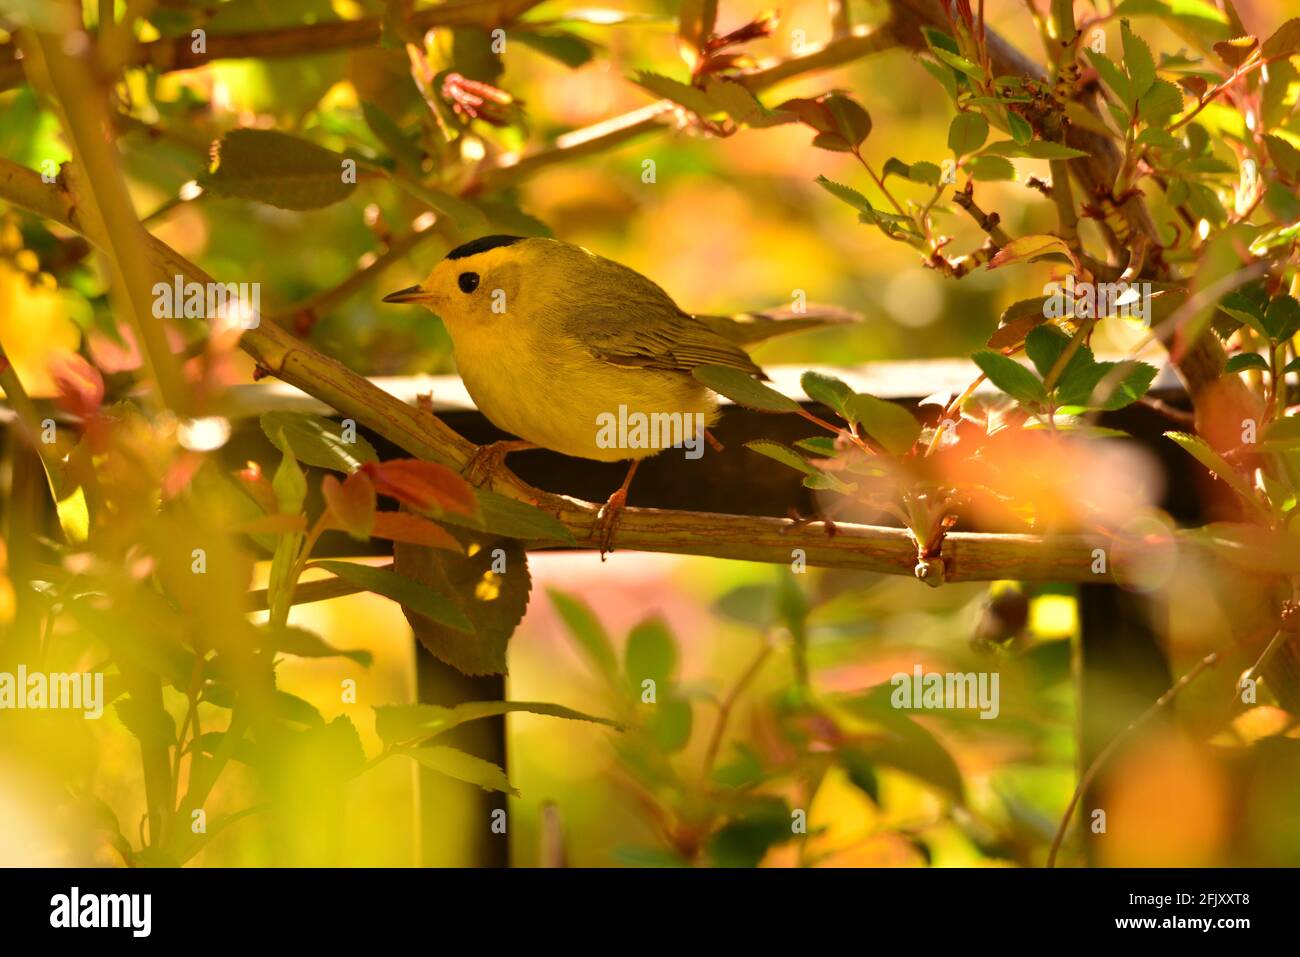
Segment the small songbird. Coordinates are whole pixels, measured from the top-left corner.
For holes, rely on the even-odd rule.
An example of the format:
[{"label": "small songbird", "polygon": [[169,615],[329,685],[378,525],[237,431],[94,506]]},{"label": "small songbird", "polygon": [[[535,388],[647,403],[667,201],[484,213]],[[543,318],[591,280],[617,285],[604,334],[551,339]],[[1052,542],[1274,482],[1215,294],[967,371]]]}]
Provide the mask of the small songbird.
[{"label": "small songbird", "polygon": [[677,413],[690,422],[711,425],[718,416],[718,397],[691,374],[700,365],[723,366],[766,378],[742,347],[779,334],[844,320],[845,313],[824,309],[779,319],[776,313],[735,316],[693,316],[681,310],[663,289],[639,273],[578,246],[553,239],[492,235],[470,241],[450,251],[421,284],[385,296],[383,302],[423,304],[441,318],[452,338],[459,372],[476,406],[499,428],[520,438],[484,447],[466,469],[467,478],[482,483],[510,452],[541,447],[578,457],[604,461],[632,460],[626,478],[598,515],[602,553],[607,552],[639,460],[662,451],[671,441],[634,446],[609,442],[611,416],[648,422],[651,416]]}]

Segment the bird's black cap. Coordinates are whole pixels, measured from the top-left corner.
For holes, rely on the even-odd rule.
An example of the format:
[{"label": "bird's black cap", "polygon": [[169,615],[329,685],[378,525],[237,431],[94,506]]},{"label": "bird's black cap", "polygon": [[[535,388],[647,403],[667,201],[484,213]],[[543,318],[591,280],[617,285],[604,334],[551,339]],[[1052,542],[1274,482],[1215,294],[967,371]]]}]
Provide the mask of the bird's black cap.
[{"label": "bird's black cap", "polygon": [[526,237],[506,235],[487,235],[463,244],[450,251],[445,258],[449,260],[455,260],[479,254],[495,248],[509,246],[522,241]]}]

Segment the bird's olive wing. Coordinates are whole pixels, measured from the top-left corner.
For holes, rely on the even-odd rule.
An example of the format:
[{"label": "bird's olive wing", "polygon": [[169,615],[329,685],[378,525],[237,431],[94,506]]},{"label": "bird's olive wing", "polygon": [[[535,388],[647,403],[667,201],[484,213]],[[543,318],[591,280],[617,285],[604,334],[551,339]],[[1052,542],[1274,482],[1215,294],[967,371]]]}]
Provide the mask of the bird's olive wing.
[{"label": "bird's olive wing", "polygon": [[683,313],[663,290],[639,274],[619,266],[618,282],[603,285],[607,295],[585,298],[581,307],[566,313],[566,331],[583,342],[595,356],[611,364],[687,373],[700,365],[720,365],[761,376],[762,371],[743,350],[691,316]]}]

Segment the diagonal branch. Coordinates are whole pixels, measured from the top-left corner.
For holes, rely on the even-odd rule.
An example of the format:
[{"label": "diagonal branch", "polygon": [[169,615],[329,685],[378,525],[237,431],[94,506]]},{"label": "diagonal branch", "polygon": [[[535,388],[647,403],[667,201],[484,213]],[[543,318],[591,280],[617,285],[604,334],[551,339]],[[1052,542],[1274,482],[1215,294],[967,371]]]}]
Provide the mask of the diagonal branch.
[{"label": "diagonal branch", "polygon": [[[622,548],[785,564],[801,549],[808,565],[864,569],[887,574],[913,575],[917,545],[905,529],[703,513],[631,508],[624,511],[617,541]],[[241,345],[266,371],[308,393],[414,455],[461,470],[478,448],[429,412],[403,402],[329,357],[318,353],[277,325],[264,323],[242,335]],[[1012,579],[1031,581],[1094,581],[1093,550],[1106,542],[1080,535],[1052,537],[949,532],[941,550],[949,582]],[[69,196],[56,185],[47,184],[33,171],[0,158],[0,198],[83,234],[97,245],[105,240],[98,228],[86,226]],[[504,467],[493,474],[493,490],[535,504],[560,519],[580,545],[595,547],[599,540],[595,504],[532,488]],[[179,275],[202,284],[213,281],[204,271],[155,237],[148,237],[146,252],[161,277]],[[528,542],[534,548],[557,547],[561,542]]]}]

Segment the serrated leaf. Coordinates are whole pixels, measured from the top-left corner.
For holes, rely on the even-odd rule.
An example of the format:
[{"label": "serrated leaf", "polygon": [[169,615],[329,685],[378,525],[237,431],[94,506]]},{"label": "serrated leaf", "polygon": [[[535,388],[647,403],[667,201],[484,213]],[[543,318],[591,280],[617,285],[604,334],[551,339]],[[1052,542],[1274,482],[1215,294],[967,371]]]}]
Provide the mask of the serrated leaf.
[{"label": "serrated leaf", "polygon": [[1255,501],[1253,492],[1239,473],[1203,439],[1196,435],[1174,431],[1166,431],[1165,436],[1179,445],[1212,473],[1226,483],[1244,499],[1251,502]]},{"label": "serrated leaf", "polygon": [[419,642],[433,655],[467,675],[503,674],[507,671],[507,644],[526,611],[531,591],[531,577],[525,550],[518,540],[497,537],[477,530],[457,531],[466,552],[461,555],[398,542],[394,550],[394,569],[429,591],[445,597],[469,627],[464,629],[448,627],[446,622],[405,605],[403,609]]},{"label": "serrated leaf", "polygon": [[1270,160],[1288,179],[1295,179],[1300,177],[1300,150],[1289,141],[1275,134],[1267,134],[1263,137]]},{"label": "serrated leaf", "polygon": [[820,402],[842,417],[846,417],[846,402],[853,395],[853,391],[847,384],[832,376],[809,370],[801,376],[801,387],[807,396],[814,401]]},{"label": "serrated leaf", "polygon": [[831,194],[860,212],[871,212],[873,208],[864,195],[852,188],[830,180],[823,175],[819,175],[815,181]]},{"label": "serrated leaf", "polygon": [[1141,98],[1152,86],[1156,79],[1156,66],[1149,47],[1146,42],[1133,33],[1127,20],[1121,20],[1121,33],[1124,56],[1124,63],[1130,83],[1130,96]]},{"label": "serrated leaf", "polygon": [[474,489],[474,496],[477,506],[477,515],[460,515],[449,511],[437,516],[441,522],[526,542],[548,541],[576,545],[572,532],[554,516],[533,505],[483,489]]},{"label": "serrated leaf", "polygon": [[1040,159],[1068,159],[1086,157],[1087,153],[1062,144],[1043,140],[1039,140],[1021,143],[1013,140],[1004,140],[990,144],[982,150],[982,154],[1009,157],[1020,157]]},{"label": "serrated leaf", "polygon": [[485,701],[465,703],[451,707],[421,704],[374,707],[376,733],[385,744],[393,745],[436,736],[467,722],[510,713],[523,712],[606,725],[621,731],[622,726],[618,722],[555,704],[522,701]]},{"label": "serrated leaf", "polygon": [[302,211],[322,208],[346,199],[356,187],[355,182],[344,182],[346,156],[303,139],[273,130],[239,128],[227,132],[215,147],[213,165],[202,181],[205,190],[215,195],[254,200],[285,209]]},{"label": "serrated leaf", "polygon": [[1032,234],[1016,238],[1001,248],[988,263],[988,269],[996,269],[1010,264],[1031,262],[1042,257],[1056,254],[1064,256],[1073,263],[1074,255],[1068,244],[1061,238],[1047,234]]},{"label": "serrated leaf", "polygon": [[1041,381],[1029,370],[1014,360],[993,351],[983,351],[973,354],[972,359],[994,385],[1009,396],[1023,403],[1034,405],[1044,403],[1047,397]]},{"label": "serrated leaf", "polygon": [[503,769],[495,764],[456,748],[440,746],[395,749],[395,753],[405,754],[425,767],[460,781],[478,786],[484,790],[505,792],[514,795],[519,794],[511,785]]},{"label": "serrated leaf", "polygon": [[865,432],[874,439],[889,453],[896,456],[904,455],[912,449],[921,432],[922,425],[906,408],[865,393],[856,393],[846,401],[846,409]]},{"label": "serrated leaf", "polygon": [[[1116,64],[1105,55],[1088,49],[1085,54],[1091,64],[1097,71],[1103,82],[1112,92],[1121,104],[1131,105],[1135,98],[1132,93],[1128,78],[1119,68]],[[1126,121],[1120,128],[1128,126]]]},{"label": "serrated leaf", "polygon": [[741,405],[757,411],[777,413],[797,412],[801,409],[797,402],[759,382],[747,373],[737,369],[716,365],[702,365],[692,370],[692,375],[707,387]]},{"label": "serrated leaf", "polygon": [[761,439],[746,442],[745,447],[797,470],[807,475],[815,475],[821,471],[810,464],[794,450],[782,443],[773,440]]},{"label": "serrated leaf", "polygon": [[662,98],[667,99],[684,107],[700,116],[706,117],[720,110],[703,90],[685,83],[652,72],[640,71],[634,79],[635,83]]},{"label": "serrated leaf", "polygon": [[1151,87],[1138,101],[1138,115],[1149,124],[1162,125],[1183,109],[1183,95],[1175,84],[1164,80],[1157,80]]}]

